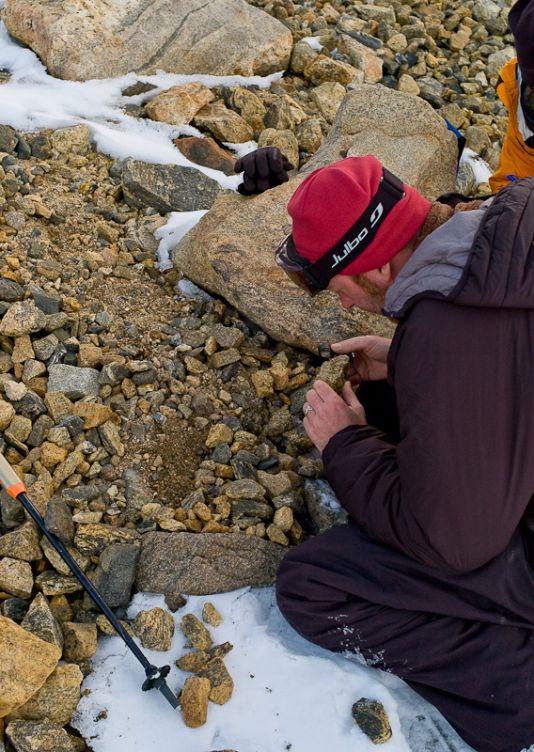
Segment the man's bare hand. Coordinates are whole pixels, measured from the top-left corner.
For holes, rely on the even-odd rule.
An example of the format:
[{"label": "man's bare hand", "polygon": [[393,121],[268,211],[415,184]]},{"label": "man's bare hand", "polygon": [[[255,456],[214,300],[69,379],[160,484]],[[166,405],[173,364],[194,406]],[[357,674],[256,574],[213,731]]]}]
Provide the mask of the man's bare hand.
[{"label": "man's bare hand", "polygon": [[351,425],[366,425],[366,418],[364,409],[354,393],[350,383],[345,382],[341,397],[325,382],[319,380],[314,383],[313,388],[307,392],[306,401],[303,407],[304,419],[303,423],[307,434],[316,447],[322,452],[332,437],[338,432]]},{"label": "man's bare hand", "polygon": [[387,378],[387,358],[391,343],[391,339],[375,336],[359,336],[331,344],[333,352],[341,354],[353,354],[353,360],[349,374],[349,380],[352,385],[356,385],[366,381],[382,380]]}]

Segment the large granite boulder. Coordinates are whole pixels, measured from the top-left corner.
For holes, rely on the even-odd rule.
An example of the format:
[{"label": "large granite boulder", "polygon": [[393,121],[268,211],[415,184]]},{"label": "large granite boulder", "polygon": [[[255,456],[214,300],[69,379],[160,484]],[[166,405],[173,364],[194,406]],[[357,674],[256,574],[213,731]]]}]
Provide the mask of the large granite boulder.
[{"label": "large granite boulder", "polygon": [[276,265],[273,254],[278,244],[290,230],[290,220],[285,207],[302,176],[253,198],[243,198],[236,194],[221,194],[211,209],[177,246],[173,253],[174,265],[202,288],[223,297],[276,340],[317,352],[320,342],[331,342],[360,334],[391,334],[392,329],[386,319],[358,310],[352,312],[342,309],[334,294],[324,293],[313,299],[292,283]]},{"label": "large granite boulder", "polygon": [[264,75],[287,68],[292,46],[292,33],[279,21],[242,0],[133,0],[72,0],[67,3],[62,0],[7,0],[4,15],[4,21],[10,33],[35,51],[53,75],[64,79],[79,80],[114,77],[133,71],[146,74],[155,73],[158,69],[181,74],[205,73],[216,75]]},{"label": "large granite boulder", "polygon": [[378,85],[360,84],[349,92],[344,98],[329,133],[318,150],[301,171],[307,174],[318,168],[348,156],[362,156],[374,154],[392,171],[431,200],[446,192],[455,190],[455,183],[457,159],[457,139],[448,129],[443,118],[423,99]]},{"label": "large granite boulder", "polygon": [[152,532],[143,536],[141,554],[138,564],[136,586],[139,591],[163,593],[171,597],[179,593],[202,595],[229,591],[246,586],[259,587],[272,585],[279,564],[287,549],[270,541],[248,536],[231,534],[200,534]]},{"label": "large granite boulder", "polygon": [[313,299],[294,285],[275,264],[273,254],[278,244],[292,228],[286,207],[292,193],[311,170],[350,155],[375,154],[394,173],[432,199],[444,192],[454,189],[457,151],[456,139],[448,131],[442,118],[424,101],[383,87],[364,84],[349,92],[340,107],[329,136],[301,173],[285,184],[252,198],[244,198],[238,195],[220,195],[212,207],[195,227],[179,243],[173,253],[173,260],[176,267],[200,286],[225,298],[275,339],[316,352],[320,342],[331,342],[360,334],[390,335],[393,327],[386,319],[359,310],[343,311],[335,295],[325,293]]}]

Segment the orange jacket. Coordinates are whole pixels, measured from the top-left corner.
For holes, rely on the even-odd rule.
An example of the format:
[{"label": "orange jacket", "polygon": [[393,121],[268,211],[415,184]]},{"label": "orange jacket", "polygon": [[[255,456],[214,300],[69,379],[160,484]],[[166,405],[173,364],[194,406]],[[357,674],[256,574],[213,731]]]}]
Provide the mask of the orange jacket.
[{"label": "orange jacket", "polygon": [[514,175],[517,179],[534,176],[534,149],[527,146],[524,141],[519,129],[517,116],[518,98],[517,71],[517,58],[512,58],[502,69],[496,91],[500,99],[507,109],[509,116],[509,121],[502,149],[498,168],[489,181],[491,189],[494,193],[510,183],[509,175]]}]

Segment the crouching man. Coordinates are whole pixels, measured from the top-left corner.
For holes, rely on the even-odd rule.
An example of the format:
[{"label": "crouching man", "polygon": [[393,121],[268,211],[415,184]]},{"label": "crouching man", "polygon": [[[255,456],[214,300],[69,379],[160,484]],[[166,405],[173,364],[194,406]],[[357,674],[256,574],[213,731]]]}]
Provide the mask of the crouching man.
[{"label": "crouching man", "polygon": [[287,621],[308,640],[336,652],[358,651],[369,663],[396,674],[439,709],[466,742],[480,752],[516,752],[534,743],[534,326],[534,178],[513,183],[487,204],[456,208],[431,203],[387,171],[375,157],[351,157],[315,171],[300,185],[288,205],[293,231],[277,251],[277,261],[293,279],[313,293],[326,289],[336,292],[344,308],[355,306],[396,318],[399,322],[392,342],[375,337],[356,337],[333,346],[338,353],[354,352],[352,383],[387,378],[396,398],[399,424],[393,426],[383,403],[366,406],[363,397],[347,383],[340,397],[322,381],[309,391],[303,410],[305,431],[322,454],[326,476],[351,520],[291,550],[282,562],[277,581],[278,604]]}]

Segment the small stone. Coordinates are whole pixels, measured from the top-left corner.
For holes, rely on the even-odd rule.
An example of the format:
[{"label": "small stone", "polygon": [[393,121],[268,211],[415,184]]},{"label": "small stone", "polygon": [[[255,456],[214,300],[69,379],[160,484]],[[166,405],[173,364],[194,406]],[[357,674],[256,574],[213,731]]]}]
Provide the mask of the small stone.
[{"label": "small stone", "polygon": [[48,570],[38,575],[35,579],[35,585],[44,595],[49,596],[74,593],[84,589],[74,576],[67,576]]},{"label": "small stone", "polygon": [[392,732],[388,717],[384,707],[381,702],[365,698],[360,698],[352,707],[352,716],[354,721],[365,735],[375,744],[382,744],[388,741],[392,737]]},{"label": "small stone", "polygon": [[205,443],[206,447],[211,448],[215,447],[220,444],[229,444],[233,441],[234,432],[227,425],[220,423],[211,427]]},{"label": "small stone", "polygon": [[220,347],[225,349],[232,348],[237,348],[241,345],[245,338],[244,333],[236,327],[223,326],[222,324],[218,324],[213,328],[212,333],[217,343]]},{"label": "small stone", "polygon": [[82,343],[79,347],[77,362],[77,367],[88,367],[93,368],[99,365],[101,365],[104,354],[102,349],[92,344],[86,343]]},{"label": "small stone", "polygon": [[[91,578],[93,583],[111,609],[128,605],[131,597],[131,592],[135,577],[136,567],[140,549],[138,545],[132,544],[113,543],[105,548],[100,557],[98,565]],[[89,607],[93,607],[93,602],[91,601]]]},{"label": "small stone", "polygon": [[328,123],[333,123],[337,112],[346,93],[344,86],[337,82],[327,81],[312,89],[310,97],[319,111],[324,117]]},{"label": "small stone", "polygon": [[15,414],[15,409],[10,403],[0,399],[0,431],[3,431],[8,428]]},{"label": "small stone", "polygon": [[10,402],[19,402],[25,397],[28,392],[28,390],[25,384],[13,381],[9,381],[5,383],[5,393]]},{"label": "small stone", "polygon": [[46,317],[44,313],[36,307],[35,303],[31,300],[26,300],[13,303],[5,314],[0,324],[0,334],[12,337],[16,337],[37,332],[44,328],[46,321]]},{"label": "small stone", "polygon": [[72,544],[75,530],[70,509],[66,502],[59,498],[55,497],[49,501],[46,512],[45,519],[45,523],[48,529],[55,535],[66,545]]},{"label": "small stone", "polygon": [[84,661],[90,659],[96,651],[97,647],[97,629],[96,624],[86,623],[64,622],[61,625],[64,637],[64,641],[63,658],[68,661]]},{"label": "small stone", "polygon": [[207,720],[208,704],[211,687],[209,679],[194,676],[187,679],[184,685],[180,698],[180,702],[184,723],[191,728],[197,728],[205,724]]},{"label": "small stone", "polygon": [[265,488],[266,488],[271,498],[277,497],[287,493],[291,492],[294,486],[298,484],[298,476],[294,473],[290,471],[283,471],[279,473],[273,474],[258,470],[257,475],[258,482]]},{"label": "small stone", "polygon": [[6,727],[6,734],[16,752],[79,752],[78,747],[64,728],[49,721],[36,721],[14,720]]},{"label": "small stone", "polygon": [[266,370],[259,370],[252,373],[251,380],[257,395],[260,399],[264,399],[273,395],[274,393],[274,382],[272,374]]},{"label": "small stone", "polygon": [[46,361],[51,358],[59,344],[58,338],[53,334],[48,334],[50,335],[34,340],[33,343],[33,348],[36,358],[42,361]]},{"label": "small stone", "polygon": [[23,335],[16,338],[12,356],[13,363],[23,363],[27,360],[34,358],[34,352],[29,335]]},{"label": "small stone", "polygon": [[273,542],[285,546],[289,546],[289,540],[284,532],[275,524],[271,523],[266,530],[267,537]]},{"label": "small stone", "polygon": [[68,450],[50,442],[46,441],[41,446],[41,463],[49,470],[65,460],[68,455]]},{"label": "small stone", "polygon": [[276,510],[273,519],[273,523],[285,533],[288,533],[291,529],[293,525],[294,521],[294,514],[292,509],[288,506],[283,506]]},{"label": "small stone", "polygon": [[84,429],[87,430],[100,426],[107,422],[114,414],[112,410],[109,406],[98,403],[90,402],[80,401],[75,403],[72,412],[77,416],[82,418],[84,422]]},{"label": "small stone", "polygon": [[220,142],[243,143],[253,139],[253,131],[246,121],[235,112],[227,108],[223,101],[218,100],[203,107],[195,116],[192,123],[196,127],[207,130]]},{"label": "small stone", "polygon": [[263,500],[266,492],[264,487],[257,482],[251,479],[241,479],[225,484],[222,488],[222,493],[232,499],[242,499]]},{"label": "small stone", "polygon": [[124,456],[125,450],[121,440],[118,426],[110,420],[103,424],[97,429],[104,448],[112,455],[116,455],[120,457]]},{"label": "small stone", "polygon": [[51,611],[50,606],[44,594],[38,593],[32,602],[28,611],[21,624],[23,628],[45,641],[56,646],[61,650],[63,649],[63,634],[58,622]]},{"label": "small stone", "polygon": [[211,685],[209,699],[213,702],[220,705],[224,704],[229,701],[233,693],[234,683],[222,659],[220,658],[215,658],[208,663],[206,667],[200,670],[197,675],[202,678],[208,679]]},{"label": "small stone", "polygon": [[131,543],[139,539],[140,535],[134,530],[126,528],[115,527],[100,523],[90,523],[78,525],[75,538],[75,545],[79,552],[87,556],[100,555],[105,548],[112,543]]},{"label": "small stone", "polygon": [[141,641],[143,647],[150,649],[162,651],[166,651],[170,649],[174,630],[174,621],[172,616],[166,611],[157,607],[148,611],[143,611],[139,612],[132,624],[135,633]]},{"label": "small stone", "polygon": [[208,652],[200,650],[196,650],[185,654],[176,660],[176,665],[180,670],[195,673],[203,669],[212,658]]},{"label": "small stone", "polygon": [[0,557],[9,557],[19,560],[29,562],[36,561],[42,558],[43,554],[39,541],[39,536],[33,522],[27,522],[19,528],[0,537]]},{"label": "small stone", "polygon": [[0,718],[5,716],[28,700],[44,683],[47,678],[54,670],[61,656],[61,652],[59,648],[40,639],[9,619],[0,615],[0,633],[2,637],[0,641]]},{"label": "small stone", "polygon": [[84,462],[84,455],[79,451],[75,451],[70,454],[65,461],[58,465],[53,475],[53,483],[55,489],[59,488],[63,482],[73,474],[81,463]]},{"label": "small stone", "polygon": [[57,392],[49,391],[45,396],[44,400],[47,407],[48,411],[55,422],[57,422],[66,416],[72,414],[73,404],[63,392]]},{"label": "small stone", "polygon": [[236,348],[229,348],[217,352],[210,356],[209,361],[211,368],[215,369],[224,368],[224,367],[240,361],[241,359],[241,354]]},{"label": "small stone", "polygon": [[222,617],[218,611],[215,607],[211,602],[206,602],[203,606],[202,613],[202,617],[205,623],[213,627],[219,626],[223,621]]},{"label": "small stone", "polygon": [[52,596],[49,602],[50,610],[58,622],[72,621],[73,615],[72,608],[65,595],[55,595],[57,596]]},{"label": "small stone", "polygon": [[321,380],[328,384],[335,391],[339,393],[347,379],[350,366],[350,357],[347,355],[340,355],[334,357],[329,360],[323,362],[317,374],[317,380]]},{"label": "small stone", "polygon": [[168,607],[173,613],[183,607],[187,604],[187,599],[180,593],[169,592],[165,594],[165,603]]},{"label": "small stone", "polygon": [[[103,614],[99,614],[96,618],[96,624],[101,633],[107,636],[116,636],[119,634],[115,629],[111,623]],[[119,620],[121,625],[130,636],[136,636],[132,628],[129,623],[123,620]]]},{"label": "small stone", "polygon": [[182,631],[189,641],[191,645],[199,650],[208,650],[212,644],[212,639],[207,629],[197,617],[192,614],[187,614],[182,618],[180,626]]},{"label": "small stone", "polygon": [[213,101],[215,97],[209,88],[198,82],[191,82],[186,84],[175,86],[159,94],[146,104],[144,108],[149,118],[174,125],[187,125],[203,107]]},{"label": "small stone", "polygon": [[80,699],[80,688],[83,677],[81,670],[76,664],[66,664],[58,666],[48,678],[42,687],[23,705],[10,714],[9,721],[16,719],[39,721],[48,721],[62,726],[70,722]]},{"label": "small stone", "polygon": [[8,557],[4,557],[0,562],[0,590],[21,598],[30,598],[33,587],[33,578],[31,566],[28,562],[18,560]]},{"label": "small stone", "polygon": [[24,289],[17,282],[4,278],[0,278],[0,300],[8,302],[13,302],[22,300],[24,296]]},{"label": "small stone", "polygon": [[50,366],[49,371],[49,376],[48,387],[50,392],[62,392],[71,399],[75,400],[91,396],[97,396],[99,391],[99,372],[91,368],[81,368],[74,366],[60,364]]}]

